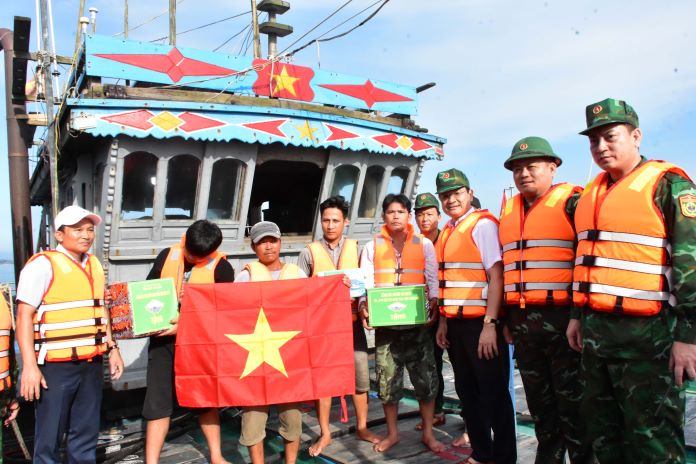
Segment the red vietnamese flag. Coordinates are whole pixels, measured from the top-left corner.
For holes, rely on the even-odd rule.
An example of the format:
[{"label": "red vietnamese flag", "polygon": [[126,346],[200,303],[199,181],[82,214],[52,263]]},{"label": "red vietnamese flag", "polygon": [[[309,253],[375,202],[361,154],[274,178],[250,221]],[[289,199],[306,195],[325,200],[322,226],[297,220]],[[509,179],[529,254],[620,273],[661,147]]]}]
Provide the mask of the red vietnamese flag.
[{"label": "red vietnamese flag", "polygon": [[314,72],[312,68],[308,67],[259,59],[255,59],[252,63],[257,74],[257,78],[252,87],[253,91],[258,95],[304,101],[310,102],[314,100],[314,93],[310,84],[314,76]]},{"label": "red vietnamese flag", "polygon": [[263,282],[211,284],[189,284],[185,289],[176,341],[175,374],[177,396],[180,404],[186,407],[212,407],[261,405],[303,401],[355,393],[355,383],[352,328],[349,290],[343,283],[342,276]]}]

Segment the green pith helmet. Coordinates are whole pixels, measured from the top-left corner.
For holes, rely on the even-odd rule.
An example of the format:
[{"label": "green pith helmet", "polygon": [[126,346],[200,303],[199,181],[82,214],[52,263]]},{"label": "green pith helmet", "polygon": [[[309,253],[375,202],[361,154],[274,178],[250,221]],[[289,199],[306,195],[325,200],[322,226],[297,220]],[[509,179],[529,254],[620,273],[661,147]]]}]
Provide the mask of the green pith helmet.
[{"label": "green pith helmet", "polygon": [[470,185],[468,179],[464,173],[455,168],[440,172],[436,176],[436,186],[438,194],[459,189],[463,187],[470,188]]},{"label": "green pith helmet", "polygon": [[415,206],[414,210],[418,211],[417,210],[426,208],[435,207],[439,211],[439,202],[437,198],[432,194],[427,192],[425,193],[419,193],[416,197]]},{"label": "green pith helmet", "polygon": [[509,170],[512,170],[512,165],[514,161],[522,159],[535,158],[552,158],[558,167],[562,164],[562,160],[558,155],[554,153],[550,144],[546,139],[534,136],[530,136],[517,141],[512,150],[510,156],[504,163],[504,167]]},{"label": "green pith helmet", "polygon": [[608,98],[599,102],[586,106],[586,116],[587,128],[579,133],[586,136],[594,128],[609,124],[620,123],[630,124],[634,127],[639,127],[639,119],[637,114],[633,108],[623,100],[619,100]]}]

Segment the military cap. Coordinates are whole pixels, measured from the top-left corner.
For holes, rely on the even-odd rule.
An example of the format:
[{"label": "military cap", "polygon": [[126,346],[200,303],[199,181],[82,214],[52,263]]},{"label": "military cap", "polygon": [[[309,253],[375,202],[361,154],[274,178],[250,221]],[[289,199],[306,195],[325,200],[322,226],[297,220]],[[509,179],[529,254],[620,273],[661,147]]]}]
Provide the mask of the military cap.
[{"label": "military cap", "polygon": [[465,174],[459,170],[455,168],[440,172],[436,176],[436,186],[438,194],[459,189],[463,187],[469,188],[470,184]]},{"label": "military cap", "polygon": [[434,207],[439,210],[439,202],[437,198],[432,194],[428,192],[424,193],[420,193],[416,196],[415,207],[414,209],[416,210],[427,208]]},{"label": "military cap", "polygon": [[599,102],[586,106],[586,116],[587,128],[579,133],[586,136],[594,128],[609,124],[620,123],[624,123],[629,124],[635,127],[639,127],[639,119],[637,114],[633,108],[623,100],[619,100],[608,98]]},{"label": "military cap", "polygon": [[520,140],[513,146],[510,157],[504,162],[504,167],[509,170],[512,170],[512,165],[514,161],[522,159],[535,158],[541,157],[548,158],[552,158],[555,162],[557,166],[561,166],[562,160],[558,155],[554,153],[551,146],[547,140],[543,138],[534,136],[530,136]]}]

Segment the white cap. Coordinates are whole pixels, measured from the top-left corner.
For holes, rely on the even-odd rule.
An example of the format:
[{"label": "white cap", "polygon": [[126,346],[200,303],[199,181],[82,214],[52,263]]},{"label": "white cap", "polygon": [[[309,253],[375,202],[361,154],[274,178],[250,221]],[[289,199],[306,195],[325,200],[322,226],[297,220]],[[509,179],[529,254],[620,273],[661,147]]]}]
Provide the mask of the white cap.
[{"label": "white cap", "polygon": [[60,211],[56,216],[54,220],[54,226],[56,231],[60,229],[63,226],[71,226],[76,224],[86,218],[91,220],[95,226],[102,222],[100,216],[75,205],[71,205]]}]

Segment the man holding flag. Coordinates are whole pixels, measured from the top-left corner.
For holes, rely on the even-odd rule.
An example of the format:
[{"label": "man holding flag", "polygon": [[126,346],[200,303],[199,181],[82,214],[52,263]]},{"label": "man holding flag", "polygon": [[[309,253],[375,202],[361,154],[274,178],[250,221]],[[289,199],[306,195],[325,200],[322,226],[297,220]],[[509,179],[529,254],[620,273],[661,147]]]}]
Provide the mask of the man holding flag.
[{"label": "man holding flag", "polygon": [[[349,205],[342,196],[332,196],[320,204],[322,239],[309,244],[299,255],[298,266],[308,275],[313,276],[325,271],[359,269],[357,241],[345,238],[343,234],[344,228],[348,221]],[[368,393],[370,388],[367,345],[367,341],[363,325],[357,314],[357,300],[352,298],[351,307],[356,309],[352,312],[353,326],[353,343],[356,375],[355,380],[355,393],[352,397],[356,416],[356,433],[359,439],[374,443],[381,439],[367,429],[368,403]],[[318,456],[331,441],[331,434],[329,426],[331,398],[322,398],[317,401],[317,414],[321,431],[320,439],[309,448],[309,455]]]}]

